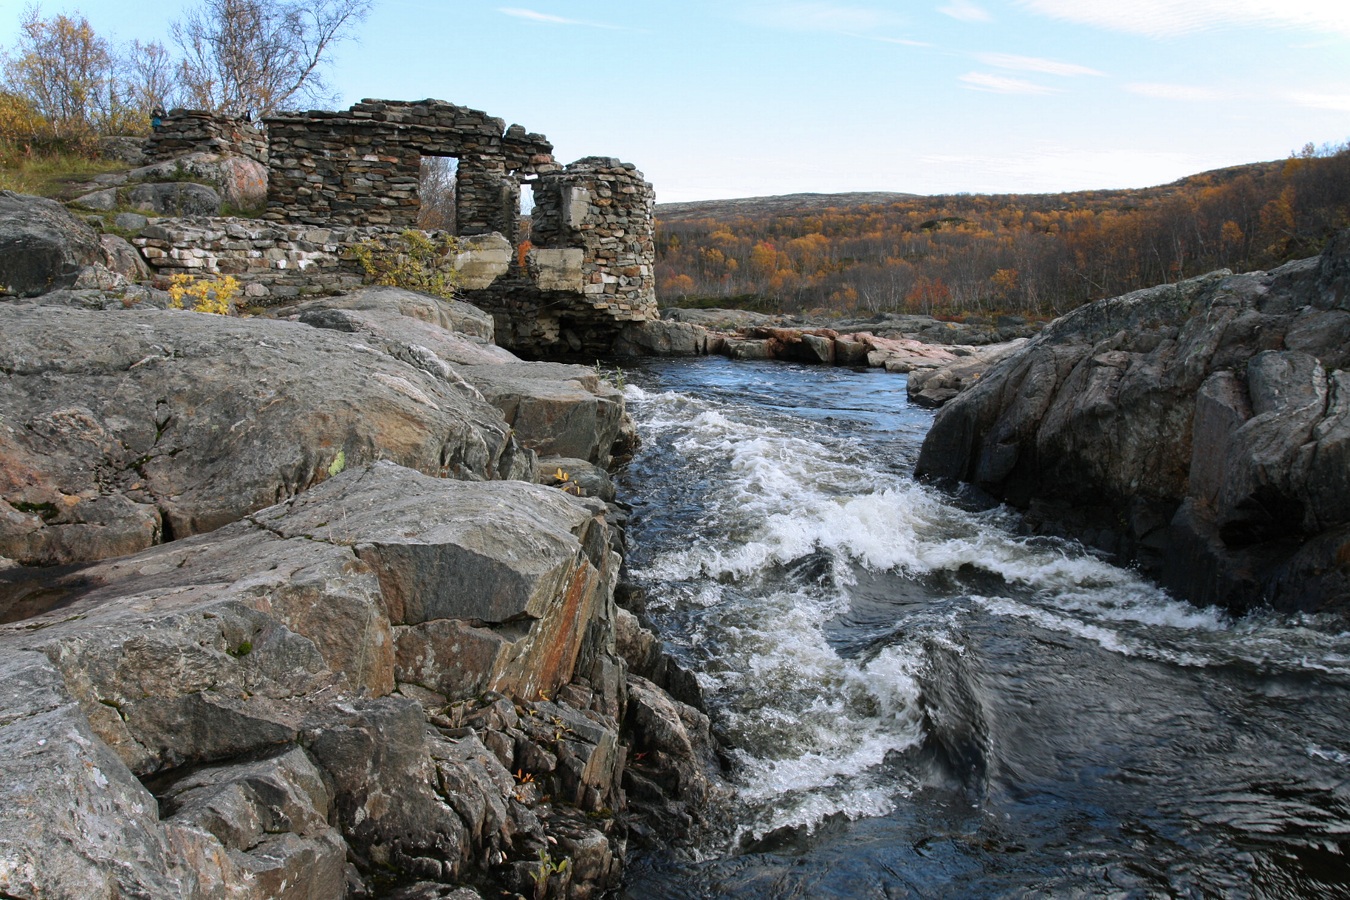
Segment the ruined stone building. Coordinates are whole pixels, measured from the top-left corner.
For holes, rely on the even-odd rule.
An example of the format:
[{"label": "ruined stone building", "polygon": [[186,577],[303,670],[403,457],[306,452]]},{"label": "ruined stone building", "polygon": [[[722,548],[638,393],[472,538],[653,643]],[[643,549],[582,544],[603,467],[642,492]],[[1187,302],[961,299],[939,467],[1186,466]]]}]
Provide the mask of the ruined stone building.
[{"label": "ruined stone building", "polygon": [[[456,266],[464,299],[495,315],[498,343],[525,355],[605,354],[622,325],[658,318],[655,299],[654,190],[633,165],[604,157],[588,157],[566,166],[556,164],[549,141],[482,112],[435,100],[413,102],[366,100],[344,111],[285,112],[266,119],[260,131],[248,123],[177,109],[168,116],[147,149],[158,157],[198,149],[247,155],[268,164],[268,204],[262,220],[182,219],[153,225],[136,241],[156,269],[232,274],[244,281],[252,302],[267,306],[298,295],[348,289],[362,282],[350,248],[371,237],[418,227],[420,169],[424,157],[453,157],[456,161],[456,230],[460,245]],[[534,202],[526,240],[520,229],[521,184],[530,185]]]}]

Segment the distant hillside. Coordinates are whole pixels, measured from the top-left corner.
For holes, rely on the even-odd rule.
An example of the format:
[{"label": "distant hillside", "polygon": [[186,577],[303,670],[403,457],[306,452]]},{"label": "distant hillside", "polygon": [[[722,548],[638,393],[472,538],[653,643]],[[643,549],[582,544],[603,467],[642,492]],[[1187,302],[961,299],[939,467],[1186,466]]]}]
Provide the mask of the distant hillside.
[{"label": "distant hillside", "polygon": [[1043,194],[925,196],[882,192],[791,195],[657,205],[658,292],[665,305],[732,305],[769,311],[815,309],[855,312],[906,311],[930,314],[1002,311],[1055,316],[1087,301],[1220,268],[1251,271],[1315,253],[1330,234],[1350,225],[1350,146],[1346,146],[1277,161],[1214,170],[1152,188]]},{"label": "distant hillside", "polygon": [[665,221],[681,221],[700,218],[756,217],[765,215],[796,214],[815,210],[852,208],[867,205],[887,204],[917,198],[921,195],[895,192],[853,192],[849,193],[801,193],[761,197],[657,204],[657,216]]}]

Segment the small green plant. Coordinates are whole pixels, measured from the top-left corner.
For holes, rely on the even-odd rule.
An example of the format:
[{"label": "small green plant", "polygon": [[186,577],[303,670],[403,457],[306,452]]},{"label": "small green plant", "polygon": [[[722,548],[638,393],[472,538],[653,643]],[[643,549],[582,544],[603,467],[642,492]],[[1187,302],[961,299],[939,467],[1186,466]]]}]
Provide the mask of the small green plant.
[{"label": "small green plant", "polygon": [[239,644],[235,650],[226,651],[232,656],[236,658],[241,658],[251,653],[253,648],[251,641],[245,640]]},{"label": "small green plant", "polygon": [[345,451],[340,449],[332,463],[327,467],[327,472],[330,477],[335,476],[340,473],[345,469],[346,462],[345,457]]},{"label": "small green plant", "polygon": [[168,292],[170,296],[170,307],[176,309],[184,309],[187,305],[185,301],[191,301],[190,309],[194,311],[222,315],[229,315],[231,307],[231,301],[239,293],[239,281],[232,276],[216,279],[197,278],[187,274],[176,274],[171,277]]},{"label": "small green plant", "polygon": [[538,852],[539,867],[531,876],[537,885],[545,882],[554,874],[564,874],[570,867],[570,858],[564,858],[559,861],[553,859],[546,848],[540,848]]},{"label": "small green plant", "polygon": [[453,237],[443,234],[435,235],[409,228],[398,235],[370,239],[353,247],[353,255],[371,283],[413,290],[449,299],[454,297],[459,278],[458,272],[451,266],[459,245]]},{"label": "small green plant", "polygon": [[601,380],[606,382],[622,392],[626,387],[626,378],[622,368],[616,366],[608,367],[601,361],[597,360],[594,367],[596,374]]}]

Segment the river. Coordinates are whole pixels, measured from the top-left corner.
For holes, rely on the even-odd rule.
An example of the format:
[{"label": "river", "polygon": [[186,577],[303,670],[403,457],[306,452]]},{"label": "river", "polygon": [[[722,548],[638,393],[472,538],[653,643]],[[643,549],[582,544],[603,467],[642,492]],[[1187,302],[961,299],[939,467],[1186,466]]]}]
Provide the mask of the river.
[{"label": "river", "polygon": [[1114,567],[1073,543],[1018,534],[1018,517],[1004,509],[980,510],[913,480],[910,472],[933,413],[907,405],[903,375],[712,358],[649,362],[626,372],[628,401],[644,443],[620,482],[635,507],[630,532],[630,576],[649,593],[649,614],[670,652],[697,674],[728,757],[734,794],[688,853],[639,853],[624,884],[630,898],[1155,897],[1350,897],[1350,633],[1342,619],[1261,615],[1236,619],[1175,600],[1130,570]]}]

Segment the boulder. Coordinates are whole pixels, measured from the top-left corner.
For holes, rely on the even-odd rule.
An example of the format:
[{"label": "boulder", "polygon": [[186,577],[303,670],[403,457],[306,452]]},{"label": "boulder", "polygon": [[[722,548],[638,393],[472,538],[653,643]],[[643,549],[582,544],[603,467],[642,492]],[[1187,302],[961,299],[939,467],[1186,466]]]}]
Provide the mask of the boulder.
[{"label": "boulder", "polygon": [[0,304],[0,368],[7,373],[0,396],[0,556],[41,564],[73,563],[130,553],[169,539],[209,531],[316,484],[346,467],[383,457],[431,474],[473,479],[533,477],[532,461],[511,434],[502,414],[476,393],[371,348],[356,336],[294,323],[157,310],[100,312],[44,306]]},{"label": "boulder", "polygon": [[1219,603],[1238,612],[1267,602],[1286,610],[1345,604],[1348,597],[1327,588],[1350,577],[1350,557],[1338,537],[1350,522],[1350,379],[1340,287],[1350,243],[1343,234],[1317,259],[1288,264],[1271,272],[1236,275],[1224,272],[1093,303],[1054,322],[943,407],[922,447],[916,471],[922,476],[970,481],[999,500],[1024,508],[1032,529],[1068,533],[1140,565],[1198,603]]},{"label": "boulder", "polygon": [[575,496],[597,498],[606,503],[612,503],[616,498],[616,490],[613,480],[605,469],[586,460],[553,456],[538,458],[536,482],[560,489]]},{"label": "boulder", "polygon": [[116,228],[121,229],[126,232],[138,233],[150,223],[147,217],[138,213],[123,212],[117,214],[113,220],[113,224]]},{"label": "boulder", "polygon": [[747,340],[735,338],[727,338],[723,346],[723,352],[731,359],[743,360],[770,359],[774,358],[774,349],[770,340]]},{"label": "boulder", "polygon": [[117,188],[104,188],[79,196],[72,202],[76,205],[86,209],[102,211],[111,211],[117,209],[120,204]]},{"label": "boulder", "polygon": [[572,679],[588,622],[599,617],[611,568],[601,506],[588,505],[559,491],[519,482],[477,484],[443,481],[429,483],[415,472],[382,462],[367,477],[341,479],[308,491],[286,505],[256,514],[252,519],[280,536],[319,538],[353,546],[357,556],[378,573],[382,598],[395,629],[398,680],[422,685],[452,698],[475,696],[489,689],[527,698],[555,690]]},{"label": "boulder", "polygon": [[625,324],[615,339],[613,351],[616,356],[695,356],[719,352],[722,338],[701,325],[676,321],[655,320],[629,323]]},{"label": "boulder", "polygon": [[446,330],[440,323],[486,329],[483,313],[466,303],[451,304],[429,296],[394,288],[374,288],[335,298],[323,298],[281,311],[282,315],[299,313],[299,321],[315,327],[351,333],[434,377],[500,409],[521,445],[539,454],[575,457],[603,466],[610,464],[615,445],[624,439],[626,419],[621,392],[590,367],[523,361],[495,345]]},{"label": "boulder", "polygon": [[907,385],[907,394],[909,401],[917,405],[932,408],[940,407],[979,379],[993,364],[1010,355],[1027,342],[1023,338],[1000,344],[992,344],[981,347],[958,348],[970,354],[934,368],[914,368],[909,374]]},{"label": "boulder", "polygon": [[[274,310],[271,314],[277,317],[301,315],[320,309],[333,309],[375,312],[379,311],[396,312],[401,316],[422,321],[448,332],[490,343],[494,338],[493,317],[464,301],[443,298],[397,287],[373,286],[358,289],[339,296],[322,298]],[[501,358],[512,359],[516,358],[502,351],[498,354]]]},{"label": "boulder", "polygon": [[86,267],[104,263],[105,256],[97,233],[55,201],[0,190],[0,295],[9,294],[21,297],[36,296],[57,289],[74,287]]},{"label": "boulder", "polygon": [[203,216],[211,217],[220,215],[222,199],[221,195],[208,186],[191,182],[165,182],[161,183],[143,183],[130,188],[127,192],[127,202],[133,208],[157,215],[174,217]]},{"label": "boulder", "polygon": [[159,828],[157,801],[95,733],[83,711],[63,683],[61,673],[44,654],[7,649],[0,657],[0,790],[0,892],[12,897],[92,898],[192,896],[188,888],[197,877],[175,863],[168,836]]},{"label": "boulder", "polygon": [[139,251],[124,239],[116,235],[102,233],[99,237],[104,254],[106,267],[129,281],[137,282],[149,280],[150,276],[149,269]]},{"label": "boulder", "polygon": [[[268,182],[267,167],[258,161],[245,157],[204,152],[197,152],[136,169],[128,173],[128,181],[149,183],[162,182],[197,182],[213,188],[222,201],[236,207],[253,208],[262,206],[266,202]],[[215,215],[219,213],[185,213],[171,213],[173,215]]]},{"label": "boulder", "polygon": [[144,147],[146,142],[142,136],[106,136],[99,138],[99,145],[100,155],[105,159],[121,161],[136,166],[143,164],[145,157]]},{"label": "boulder", "polygon": [[323,773],[303,749],[291,746],[262,752],[254,759],[194,770],[160,792],[160,811],[175,848],[183,851],[184,861],[198,872],[214,876],[212,862],[219,860],[221,888],[247,885],[251,896],[295,900],[320,900],[344,895],[346,886],[347,846],[340,831],[328,823],[332,799]]},{"label": "boulder", "polygon": [[465,367],[459,371],[465,379],[476,387],[487,401],[502,411],[523,446],[542,456],[559,456],[579,458],[603,467],[609,466],[616,445],[622,439],[625,417],[622,392],[599,375],[594,368],[566,363],[517,362]]}]

